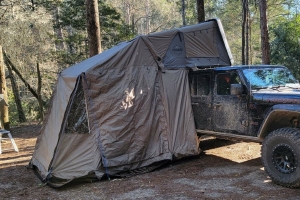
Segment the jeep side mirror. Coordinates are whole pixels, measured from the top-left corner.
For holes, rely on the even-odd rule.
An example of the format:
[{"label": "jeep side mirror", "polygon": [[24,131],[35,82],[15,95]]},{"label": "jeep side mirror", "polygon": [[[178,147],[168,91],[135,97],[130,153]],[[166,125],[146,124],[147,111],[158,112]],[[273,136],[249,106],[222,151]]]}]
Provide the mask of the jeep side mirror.
[{"label": "jeep side mirror", "polygon": [[231,84],[230,87],[230,94],[233,95],[241,95],[243,93],[244,89],[242,84]]}]

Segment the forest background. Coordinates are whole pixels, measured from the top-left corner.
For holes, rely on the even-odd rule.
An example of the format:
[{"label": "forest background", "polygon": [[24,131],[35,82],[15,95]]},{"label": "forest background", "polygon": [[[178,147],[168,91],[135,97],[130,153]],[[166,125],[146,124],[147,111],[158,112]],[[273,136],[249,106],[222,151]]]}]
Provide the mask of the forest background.
[{"label": "forest background", "polygon": [[[55,82],[59,72],[68,67],[89,57],[86,9],[86,0],[0,0],[0,44],[3,50],[5,69],[4,75],[8,86],[9,121],[12,126],[28,121],[42,121],[44,113],[47,109]],[[122,41],[129,40],[136,36],[198,23],[197,14],[197,0],[98,0],[98,6],[100,18],[102,52]],[[217,18],[221,19],[234,60],[234,64],[262,64],[260,5],[260,0],[204,0],[204,7],[205,19]],[[267,19],[269,36],[268,40],[270,45],[270,64],[286,65],[300,80],[300,18],[299,14],[300,8],[300,0],[267,0]]]}]

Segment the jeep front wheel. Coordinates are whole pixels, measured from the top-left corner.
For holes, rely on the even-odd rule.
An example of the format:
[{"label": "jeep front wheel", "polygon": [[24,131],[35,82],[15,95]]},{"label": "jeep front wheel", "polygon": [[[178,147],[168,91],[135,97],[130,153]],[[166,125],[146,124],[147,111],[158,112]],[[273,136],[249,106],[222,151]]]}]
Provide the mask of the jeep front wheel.
[{"label": "jeep front wheel", "polygon": [[269,134],[264,140],[262,146],[262,159],[265,170],[270,177],[274,183],[287,187],[294,188],[300,186],[300,133],[299,129],[293,128],[282,128],[274,131]]}]

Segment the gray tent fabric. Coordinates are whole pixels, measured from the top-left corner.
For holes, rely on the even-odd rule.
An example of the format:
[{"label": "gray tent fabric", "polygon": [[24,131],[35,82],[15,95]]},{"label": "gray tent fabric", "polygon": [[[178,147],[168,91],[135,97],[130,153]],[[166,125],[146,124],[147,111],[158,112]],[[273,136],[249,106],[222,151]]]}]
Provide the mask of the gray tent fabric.
[{"label": "gray tent fabric", "polygon": [[139,36],[130,41],[121,43],[106,51],[68,68],[60,73],[52,97],[50,109],[45,119],[29,166],[35,169],[41,179],[52,186],[59,187],[75,179],[84,178],[100,179],[105,175],[116,175],[122,172],[146,167],[158,162],[180,158],[199,154],[199,142],[196,134],[189,87],[188,73],[191,68],[228,65],[232,65],[232,57],[219,19],[214,19],[195,25],[152,34],[145,36]]}]

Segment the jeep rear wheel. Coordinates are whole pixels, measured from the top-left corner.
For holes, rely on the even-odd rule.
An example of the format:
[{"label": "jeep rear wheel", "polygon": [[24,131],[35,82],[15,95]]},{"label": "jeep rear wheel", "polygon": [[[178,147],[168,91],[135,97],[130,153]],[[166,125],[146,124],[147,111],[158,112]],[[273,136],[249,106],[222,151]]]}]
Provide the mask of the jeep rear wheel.
[{"label": "jeep rear wheel", "polygon": [[264,140],[262,147],[262,159],[265,170],[274,183],[287,187],[294,188],[300,186],[300,133],[299,129],[291,128],[282,128],[274,131],[267,136]]}]

